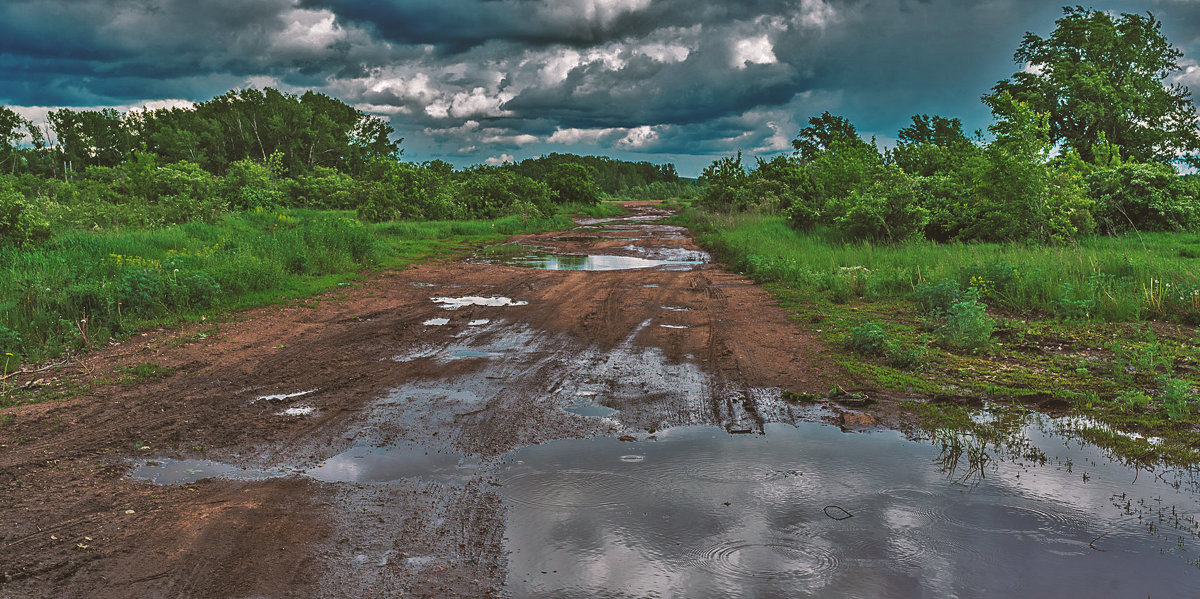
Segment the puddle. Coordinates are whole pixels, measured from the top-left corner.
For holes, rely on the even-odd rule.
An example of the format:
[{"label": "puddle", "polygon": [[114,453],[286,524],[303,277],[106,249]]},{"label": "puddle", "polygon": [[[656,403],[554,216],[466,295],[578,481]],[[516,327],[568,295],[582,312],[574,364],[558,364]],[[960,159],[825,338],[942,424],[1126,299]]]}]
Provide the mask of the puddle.
[{"label": "puddle", "polygon": [[652,259],[665,260],[683,263],[707,263],[711,261],[711,256],[706,252],[698,250],[691,250],[684,248],[667,248],[645,247],[631,244],[624,246],[624,249],[641,254]]},{"label": "puddle", "polygon": [[636,241],[640,238],[630,237],[610,237],[597,235],[595,236],[563,236],[551,238],[556,241],[573,242],[615,241]]},{"label": "puddle", "polygon": [[691,311],[691,308],[680,306],[668,306],[664,305],[659,307],[663,310],[680,312],[687,311]]},{"label": "puddle", "polygon": [[657,441],[622,442],[612,438],[555,441],[510,453],[495,474],[508,507],[505,541],[510,571],[506,593],[515,596],[591,597],[596,596],[926,597],[1061,596],[1193,596],[1199,576],[1200,543],[1195,529],[1200,506],[1195,479],[1177,489],[1173,483],[1109,462],[1099,449],[1053,436],[1043,425],[1030,425],[1025,434],[1050,460],[1044,466],[1020,460],[991,462],[967,487],[934,444],[907,440],[895,431],[851,435],[822,424],[766,425],[764,435],[730,435],[720,428],[684,427],[657,432]]},{"label": "puddle", "polygon": [[504,297],[490,297],[469,296],[459,298],[441,297],[429,298],[434,302],[440,304],[440,307],[447,310],[456,310],[463,307],[472,305],[479,306],[497,307],[510,306],[523,306],[529,303],[526,301],[515,301],[510,298]]},{"label": "puddle", "polygon": [[382,447],[356,446],[308,469],[281,468],[274,470],[244,468],[208,460],[141,460],[128,477],[161,485],[189,484],[208,478],[232,480],[263,480],[291,475],[302,475],[325,482],[380,483],[406,479],[417,479],[455,484],[462,484],[476,474],[479,463],[451,450],[430,448],[419,445],[390,445]]},{"label": "puddle", "polygon": [[704,262],[689,260],[655,259],[625,256],[556,254],[547,252],[530,252],[520,255],[499,257],[485,260],[486,263],[549,270],[568,270],[601,271],[654,268],[661,267],[673,269],[689,270]]},{"label": "puddle", "polygon": [[307,395],[315,392],[317,389],[313,389],[287,394],[276,394],[259,396],[250,403],[255,403],[261,401],[276,402],[288,400],[293,398]]},{"label": "puddle", "polygon": [[450,320],[449,318],[434,318],[424,321],[422,324],[426,326],[443,326],[448,324]]},{"label": "puddle", "polygon": [[451,358],[455,359],[472,358],[490,358],[499,357],[504,354],[497,352],[482,351],[473,349],[459,349],[447,352],[447,355]]},{"label": "puddle", "polygon": [[311,406],[295,406],[277,413],[277,415],[284,416],[306,416],[314,414],[316,412],[316,408]]},{"label": "puddle", "polygon": [[691,327],[683,325],[660,324],[659,326],[663,328],[674,329],[687,329]]},{"label": "puddle", "polygon": [[582,392],[576,394],[580,399],[562,408],[566,412],[586,417],[601,418],[607,418],[619,413],[619,410],[596,403],[590,399],[597,395],[593,392]]},{"label": "puddle", "polygon": [[463,483],[476,473],[478,462],[473,461],[452,450],[430,448],[419,445],[391,445],[383,447],[371,447],[359,446],[337,455],[308,470],[305,475],[325,482],[368,482],[381,483],[412,478],[451,483]]},{"label": "puddle", "polygon": [[468,326],[481,326],[489,324],[492,321],[489,319],[475,319],[477,320],[472,320],[468,322]]},{"label": "puddle", "polygon": [[175,485],[193,483],[206,478],[216,478],[230,480],[262,480],[287,476],[291,471],[281,469],[272,471],[244,468],[214,461],[194,459],[178,460],[162,459],[164,460],[142,460],[134,461],[137,465],[130,474],[130,478],[152,482],[161,485]]}]

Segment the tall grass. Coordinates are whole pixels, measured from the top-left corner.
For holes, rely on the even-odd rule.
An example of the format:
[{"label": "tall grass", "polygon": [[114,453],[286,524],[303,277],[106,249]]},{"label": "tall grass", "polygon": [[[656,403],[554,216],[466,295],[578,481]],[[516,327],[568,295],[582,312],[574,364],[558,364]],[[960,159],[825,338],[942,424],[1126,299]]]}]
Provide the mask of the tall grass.
[{"label": "tall grass", "polygon": [[15,363],[42,360],[72,348],[101,345],[111,338],[152,324],[197,314],[261,304],[283,295],[293,297],[325,289],[367,267],[398,265],[470,242],[484,242],[520,233],[569,227],[572,220],[561,214],[546,218],[509,217],[475,221],[391,222],[365,225],[346,211],[286,210],[259,209],[230,214],[214,224],[192,223],[147,230],[66,232],[38,246],[19,247],[0,244],[0,354],[12,352]]},{"label": "tall grass", "polygon": [[820,232],[801,233],[788,226],[783,218],[752,214],[718,215],[688,209],[679,217],[698,234],[699,241],[736,269],[764,282],[778,282],[828,293],[836,302],[852,297],[910,297],[919,285],[951,279],[964,289],[976,288],[987,305],[1013,313],[1036,313],[1063,318],[1117,322],[1167,318],[1191,324],[1200,323],[1200,235],[1164,233],[1111,237],[1095,236],[1067,246],[1043,246],[1032,244],[961,243],[941,244],[925,241],[894,245],[840,242]]}]

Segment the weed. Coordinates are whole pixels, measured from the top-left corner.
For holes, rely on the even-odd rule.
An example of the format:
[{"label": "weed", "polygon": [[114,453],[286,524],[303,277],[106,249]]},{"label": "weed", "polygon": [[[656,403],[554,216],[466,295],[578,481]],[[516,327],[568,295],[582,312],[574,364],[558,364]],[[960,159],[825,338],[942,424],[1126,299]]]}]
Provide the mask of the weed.
[{"label": "weed", "polygon": [[1137,379],[1148,380],[1152,379],[1160,373],[1169,371],[1171,366],[1171,358],[1164,351],[1162,346],[1157,343],[1134,344],[1130,343],[1115,342],[1108,346],[1113,355],[1112,372],[1116,380],[1124,382],[1131,382]]},{"label": "weed", "polygon": [[847,344],[850,349],[866,355],[883,356],[891,341],[888,335],[881,326],[874,322],[866,322],[851,332],[847,340]]},{"label": "weed", "polygon": [[1161,404],[1164,412],[1171,421],[1180,421],[1189,418],[1196,407],[1196,400],[1193,396],[1193,385],[1189,381],[1166,377],[1161,377],[1158,382],[1161,389]]},{"label": "weed", "polygon": [[939,317],[947,313],[953,305],[959,301],[962,293],[958,283],[952,279],[943,279],[934,283],[922,283],[914,289],[913,298],[917,305],[920,313],[927,316]]},{"label": "weed", "polygon": [[979,353],[990,345],[995,326],[994,320],[987,314],[984,304],[979,301],[977,291],[972,289],[963,294],[962,299],[952,305],[947,314],[946,323],[936,331],[938,342],[945,347]]}]

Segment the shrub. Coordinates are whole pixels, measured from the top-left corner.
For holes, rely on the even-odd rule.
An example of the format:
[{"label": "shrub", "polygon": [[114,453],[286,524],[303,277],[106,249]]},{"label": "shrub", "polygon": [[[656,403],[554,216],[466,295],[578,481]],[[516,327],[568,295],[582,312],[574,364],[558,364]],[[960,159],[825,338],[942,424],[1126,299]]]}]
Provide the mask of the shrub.
[{"label": "shrub", "polygon": [[883,356],[890,342],[889,336],[877,323],[867,322],[852,330],[847,340],[847,344],[850,349],[866,355]]},{"label": "shrub", "polygon": [[936,330],[939,343],[945,347],[978,353],[989,345],[995,328],[994,320],[987,314],[984,304],[979,301],[978,294],[975,290],[969,290],[948,309],[946,323]]},{"label": "shrub", "polygon": [[928,316],[940,317],[948,312],[953,305],[959,301],[962,296],[962,291],[957,281],[948,278],[937,281],[921,283],[914,289],[913,298],[917,304],[919,312]]},{"label": "shrub", "polygon": [[0,242],[7,241],[16,245],[21,245],[42,240],[50,236],[50,224],[44,213],[45,209],[26,198],[14,185],[11,177],[0,175]]},{"label": "shrub", "polygon": [[1141,231],[1167,231],[1194,230],[1200,223],[1200,202],[1195,187],[1179,176],[1171,166],[1158,164],[1125,163],[1113,168],[1098,169],[1088,175],[1086,181],[1089,193],[1096,200],[1095,217],[1103,231],[1114,233],[1135,229]]}]

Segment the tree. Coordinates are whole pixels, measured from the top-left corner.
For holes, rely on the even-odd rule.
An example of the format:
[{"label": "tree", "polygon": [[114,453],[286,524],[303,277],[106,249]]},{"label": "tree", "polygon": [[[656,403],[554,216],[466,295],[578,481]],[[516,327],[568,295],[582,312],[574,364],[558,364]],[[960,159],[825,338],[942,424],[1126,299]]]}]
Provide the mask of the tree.
[{"label": "tree", "polygon": [[912,116],[912,125],[901,129],[898,133],[898,144],[888,155],[892,161],[910,174],[925,176],[954,173],[962,168],[964,164],[977,149],[962,131],[962,124],[959,119],[925,115],[921,114]]},{"label": "tree", "polygon": [[1123,158],[1146,162],[1168,163],[1179,160],[1200,166],[1200,135],[1189,89],[1179,83],[1165,85],[1166,77],[1180,69],[1177,59],[1184,55],[1161,34],[1161,24],[1151,15],[1122,14],[1115,19],[1105,11],[1066,7],[1052,34],[1046,38],[1027,32],[1013,59],[1025,68],[993,86],[993,93],[982,98],[993,110],[1004,92],[1031,107],[1035,112],[1048,114],[1050,139],[1075,151],[1087,162],[1094,162],[1093,150],[1103,135],[1120,150]]},{"label": "tree", "polygon": [[555,202],[562,204],[571,203],[590,205],[598,204],[600,199],[600,191],[595,182],[592,170],[578,163],[562,163],[554,166],[546,182],[549,187]]},{"label": "tree", "polygon": [[798,155],[804,160],[811,160],[819,153],[830,148],[839,143],[855,145],[867,145],[858,135],[855,128],[848,119],[833,115],[826,110],[822,115],[809,118],[810,126],[801,129],[797,138],[791,142]]}]

